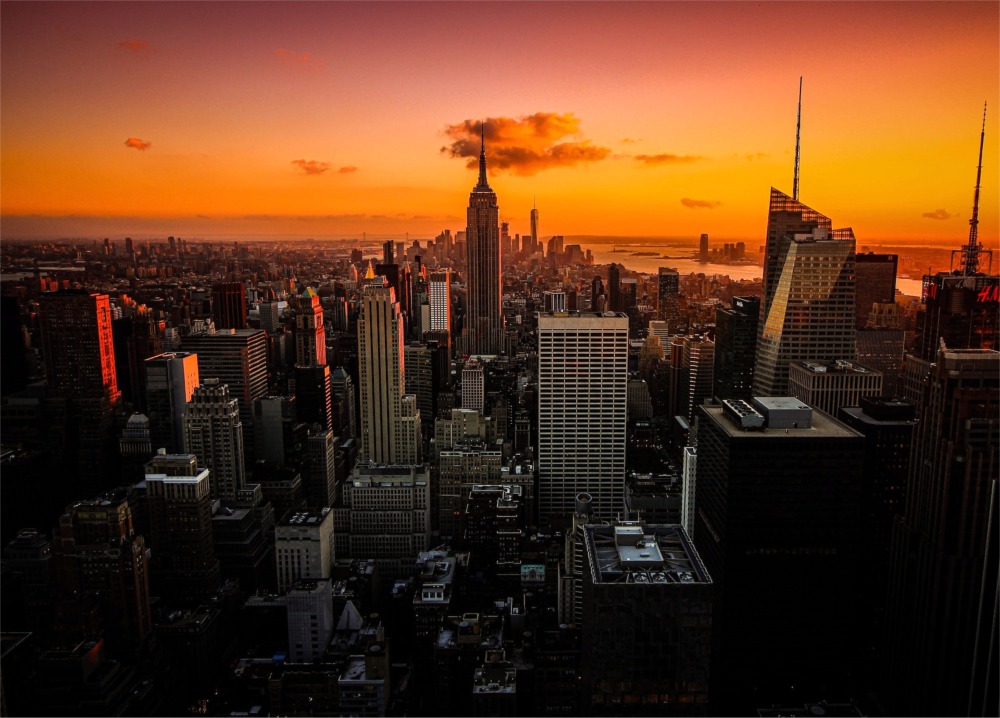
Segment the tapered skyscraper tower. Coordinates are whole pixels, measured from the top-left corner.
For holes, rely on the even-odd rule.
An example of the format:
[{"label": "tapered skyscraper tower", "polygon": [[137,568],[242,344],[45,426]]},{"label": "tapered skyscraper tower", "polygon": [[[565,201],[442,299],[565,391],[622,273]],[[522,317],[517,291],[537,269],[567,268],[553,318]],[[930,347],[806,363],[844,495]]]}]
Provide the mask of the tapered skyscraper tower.
[{"label": "tapered skyscraper tower", "polygon": [[484,133],[482,129],[478,184],[471,191],[467,216],[467,270],[466,274],[468,295],[467,352],[474,355],[495,355],[501,353],[503,334],[503,326],[501,310],[501,253],[497,196],[487,183]]},{"label": "tapered skyscraper tower", "polygon": [[362,296],[362,311],[358,321],[361,425],[361,459],[382,464],[414,464],[419,462],[421,449],[420,417],[416,397],[405,392],[405,373],[403,343],[403,318],[394,291],[383,279],[382,283],[373,283],[366,287]]}]

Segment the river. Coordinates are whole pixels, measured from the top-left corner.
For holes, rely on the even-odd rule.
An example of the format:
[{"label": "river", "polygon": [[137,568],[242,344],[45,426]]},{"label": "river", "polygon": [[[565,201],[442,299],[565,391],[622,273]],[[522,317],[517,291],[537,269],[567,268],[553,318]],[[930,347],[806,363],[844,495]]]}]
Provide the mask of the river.
[{"label": "river", "polygon": [[[758,279],[762,276],[762,268],[755,264],[738,264],[730,265],[722,264],[702,263],[690,258],[695,249],[690,244],[636,245],[613,245],[600,243],[588,244],[583,243],[584,250],[588,248],[593,252],[595,264],[609,264],[613,262],[621,264],[630,270],[642,273],[657,274],[659,267],[667,267],[675,269],[682,275],[697,273],[727,275],[733,280]],[[921,297],[921,281],[897,277],[896,282],[897,290],[906,296]],[[658,256],[635,256],[631,253],[637,251],[645,252],[655,251]],[[662,255],[681,258],[663,259]]]}]

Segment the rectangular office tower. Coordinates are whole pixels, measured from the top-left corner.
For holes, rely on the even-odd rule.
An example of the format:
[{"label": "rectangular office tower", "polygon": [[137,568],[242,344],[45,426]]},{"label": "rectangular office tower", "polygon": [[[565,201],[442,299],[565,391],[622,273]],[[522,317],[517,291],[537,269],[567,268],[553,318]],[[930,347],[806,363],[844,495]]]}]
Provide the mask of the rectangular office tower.
[{"label": "rectangular office tower", "polygon": [[658,273],[657,300],[658,319],[667,322],[671,329],[677,328],[677,304],[679,289],[679,274],[677,270],[672,268],[660,267]]},{"label": "rectangular office tower", "polygon": [[722,699],[717,708],[725,715],[747,715],[757,707],[784,703],[795,696],[786,692],[791,685],[809,695],[849,695],[853,656],[860,535],[863,435],[789,397],[755,399],[753,406],[741,400],[724,400],[722,406],[701,405],[697,453],[696,544],[716,586],[717,596],[713,618],[713,695]]},{"label": "rectangular office tower", "polygon": [[152,445],[153,449],[165,448],[169,454],[183,451],[184,420],[187,405],[195,388],[200,382],[197,355],[185,352],[173,352],[160,354],[146,359],[146,398]]},{"label": "rectangular office tower", "polygon": [[241,329],[225,329],[214,332],[200,332],[186,336],[182,341],[182,348],[197,355],[199,375],[202,380],[216,378],[229,387],[230,396],[239,402],[240,419],[244,428],[244,450],[247,463],[251,466],[254,459],[253,404],[255,400],[267,394],[268,382],[268,349],[267,334],[264,330]]},{"label": "rectangular office tower", "polygon": [[772,285],[765,284],[766,295],[757,349],[753,393],[758,396],[782,396],[788,394],[788,369],[790,362],[798,360],[827,361],[841,360],[854,361],[856,357],[855,316],[855,239],[852,229],[832,230],[820,226],[809,234],[798,233],[782,238],[780,245],[782,255]]},{"label": "rectangular office tower", "polygon": [[415,464],[419,461],[422,447],[420,416],[416,396],[406,393],[403,339],[403,317],[393,289],[383,282],[366,285],[362,298],[362,311],[357,323],[359,356],[361,428],[361,458],[381,463]]},{"label": "rectangular office tower", "polygon": [[68,442],[79,491],[89,493],[107,486],[113,459],[114,435],[114,416],[121,404],[121,393],[117,384],[109,295],[79,290],[43,294],[39,298],[39,320],[45,376],[51,397],[67,401]]},{"label": "rectangular office tower", "polygon": [[860,330],[866,326],[874,304],[893,304],[895,300],[896,276],[899,255],[891,254],[878,254],[870,252],[856,254],[856,326]]},{"label": "rectangular office tower", "polygon": [[595,517],[610,521],[620,509],[623,495],[625,472],[628,338],[628,319],[623,313],[540,314],[538,320],[539,348],[539,429],[538,444],[539,487],[538,502],[540,523],[562,518],[568,520],[574,509],[574,498],[581,493],[591,494]]},{"label": "rectangular office tower", "polygon": [[914,432],[903,516],[894,527],[886,618],[886,709],[893,715],[997,715],[997,628],[998,579],[997,575],[996,498],[999,491],[998,456],[1000,445],[1000,353],[989,349],[940,350],[931,367]]},{"label": "rectangular office tower", "polygon": [[752,393],[760,302],[759,297],[733,297],[731,307],[719,307],[716,311],[716,330],[713,381],[713,393],[716,399],[741,399],[750,401]]},{"label": "rectangular office tower", "polygon": [[587,525],[583,530],[586,559],[583,583],[584,624],[582,634],[581,671],[581,704],[591,706],[591,715],[618,715],[625,707],[627,715],[669,716],[676,715],[706,715],[708,707],[712,620],[712,580],[684,529],[678,525],[649,525],[638,522],[625,522],[612,525]]}]

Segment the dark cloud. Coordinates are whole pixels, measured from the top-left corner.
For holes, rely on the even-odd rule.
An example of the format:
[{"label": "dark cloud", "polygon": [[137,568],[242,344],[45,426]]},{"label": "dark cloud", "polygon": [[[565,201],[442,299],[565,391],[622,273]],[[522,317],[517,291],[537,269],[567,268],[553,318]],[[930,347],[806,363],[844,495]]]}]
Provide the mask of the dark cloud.
[{"label": "dark cloud", "polygon": [[655,166],[667,164],[679,164],[695,162],[703,158],[696,156],[691,156],[664,153],[652,155],[636,155],[635,160],[643,163],[649,166]]},{"label": "dark cloud", "polygon": [[121,49],[131,53],[143,53],[149,50],[150,46],[147,41],[133,38],[131,39],[119,42],[118,45]]},{"label": "dark cloud", "polygon": [[142,151],[148,149],[152,143],[135,137],[128,137],[124,143],[126,147]]},{"label": "dark cloud", "polygon": [[[530,176],[546,169],[599,161],[608,157],[611,149],[593,144],[589,140],[565,141],[579,135],[580,120],[572,113],[539,113],[518,118],[504,117],[493,117],[485,119],[485,133],[487,157],[491,170],[505,170],[521,176]],[[482,122],[478,120],[465,120],[459,124],[445,126],[445,135],[453,140],[451,144],[441,148],[442,152],[452,157],[467,158],[467,166],[471,169],[477,166],[480,149],[480,134]]]},{"label": "dark cloud", "polygon": [[299,168],[304,175],[319,175],[327,172],[330,168],[330,164],[326,162],[322,162],[313,160],[298,159],[291,162],[291,163]]},{"label": "dark cloud", "polygon": [[923,212],[922,217],[935,220],[945,220],[949,219],[954,215],[952,215],[944,209],[937,209],[931,212]]},{"label": "dark cloud", "polygon": [[691,209],[713,209],[721,205],[722,203],[718,201],[706,200],[701,200],[689,198],[681,198],[680,203],[684,206]]},{"label": "dark cloud", "polygon": [[344,166],[339,168],[338,173],[341,174],[348,174],[353,173],[358,171],[358,168],[355,166]]}]

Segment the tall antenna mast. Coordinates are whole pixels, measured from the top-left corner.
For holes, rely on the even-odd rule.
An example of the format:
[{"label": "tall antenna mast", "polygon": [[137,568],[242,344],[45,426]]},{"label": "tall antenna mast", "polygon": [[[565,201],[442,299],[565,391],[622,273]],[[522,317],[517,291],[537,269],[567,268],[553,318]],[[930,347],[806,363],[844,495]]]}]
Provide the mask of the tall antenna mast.
[{"label": "tall antenna mast", "polygon": [[984,101],[984,113],[981,133],[980,148],[972,216],[969,222],[970,228],[968,243],[959,250],[953,251],[953,255],[957,252],[963,256],[963,262],[962,273],[967,276],[976,274],[978,271],[982,253],[989,253],[992,265],[992,250],[983,250],[982,246],[978,241],[978,209],[980,193],[982,164],[985,134],[986,112],[987,107]]},{"label": "tall antenna mast", "polygon": [[794,168],[793,189],[793,199],[797,201],[799,196],[800,148],[801,113],[802,105],[802,76],[800,77],[797,120]]}]

